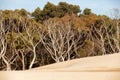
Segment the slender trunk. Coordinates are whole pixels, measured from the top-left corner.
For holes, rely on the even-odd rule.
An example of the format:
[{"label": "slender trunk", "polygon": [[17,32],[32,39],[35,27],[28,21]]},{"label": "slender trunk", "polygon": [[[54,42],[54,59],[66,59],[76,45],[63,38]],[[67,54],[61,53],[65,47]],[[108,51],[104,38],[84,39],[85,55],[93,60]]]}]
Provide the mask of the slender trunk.
[{"label": "slender trunk", "polygon": [[35,49],[37,48],[33,47],[33,58],[31,63],[29,67],[29,69],[31,69],[35,61],[36,57],[36,50]]}]

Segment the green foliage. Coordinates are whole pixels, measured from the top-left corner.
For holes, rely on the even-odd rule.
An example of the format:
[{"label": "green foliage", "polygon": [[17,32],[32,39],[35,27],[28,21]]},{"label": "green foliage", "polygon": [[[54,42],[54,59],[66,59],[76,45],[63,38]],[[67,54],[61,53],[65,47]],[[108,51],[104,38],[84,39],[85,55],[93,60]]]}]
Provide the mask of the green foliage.
[{"label": "green foliage", "polygon": [[80,57],[86,57],[92,54],[94,46],[93,44],[94,42],[90,40],[86,40],[86,41],[83,47],[79,48],[77,51],[77,55]]},{"label": "green foliage", "polygon": [[67,4],[69,3],[64,2],[60,2],[58,6],[60,11],[64,14],[62,15],[69,14],[73,14],[71,13],[78,14],[80,11],[81,13],[80,7],[77,5]]},{"label": "green foliage", "polygon": [[65,2],[61,2],[57,5],[55,5],[52,3],[48,2],[44,7],[43,10],[40,10],[39,6],[36,10],[35,8],[35,10],[32,14],[32,15],[36,21],[38,21],[42,22],[44,20],[51,18],[58,17],[62,17],[66,14],[73,14],[73,13],[77,15],[77,14],[81,12],[80,7],[77,5],[75,5],[69,4]]},{"label": "green foliage", "polygon": [[91,10],[92,9],[86,8],[85,8],[83,12],[83,14],[88,15],[92,13]]},{"label": "green foliage", "polygon": [[31,13],[32,17],[35,17],[33,18],[37,21],[41,20],[41,14],[40,16],[41,12],[41,11],[39,7],[38,6],[32,14]]},{"label": "green foliage", "polygon": [[56,6],[53,4],[49,2],[44,6],[44,7],[43,11],[45,19],[56,17],[57,17],[57,12],[56,14],[57,10],[57,6]]}]

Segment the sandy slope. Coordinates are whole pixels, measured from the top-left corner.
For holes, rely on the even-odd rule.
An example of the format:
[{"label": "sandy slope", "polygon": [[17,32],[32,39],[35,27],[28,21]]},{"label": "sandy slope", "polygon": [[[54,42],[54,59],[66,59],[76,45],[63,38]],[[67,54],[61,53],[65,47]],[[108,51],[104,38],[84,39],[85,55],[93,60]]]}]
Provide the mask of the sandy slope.
[{"label": "sandy slope", "polygon": [[109,55],[102,56],[92,57],[77,59],[60,63],[52,64],[50,65],[37,68],[25,71],[20,71],[4,72],[0,72],[0,80],[120,80],[120,54],[118,53]]},{"label": "sandy slope", "polygon": [[120,54],[118,53],[114,54],[108,55],[93,57],[90,57],[78,59],[73,60],[60,63],[50,65],[41,67],[39,68],[31,69],[34,70],[49,71],[73,71],[71,72],[78,71],[97,71],[95,70],[100,71],[110,71],[108,70],[117,71],[115,70],[119,71],[118,70],[120,71]]}]

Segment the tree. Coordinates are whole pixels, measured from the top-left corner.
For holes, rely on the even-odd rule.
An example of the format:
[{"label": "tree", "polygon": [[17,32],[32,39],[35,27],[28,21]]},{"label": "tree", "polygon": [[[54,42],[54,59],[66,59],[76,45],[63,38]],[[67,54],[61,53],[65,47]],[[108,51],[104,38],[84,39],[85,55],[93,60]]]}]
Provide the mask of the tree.
[{"label": "tree", "polygon": [[115,27],[114,25],[115,30],[114,41],[115,41],[118,52],[120,52],[120,9],[114,8],[116,9],[113,9],[111,13],[111,17],[115,19],[113,20],[114,22],[114,23]]},{"label": "tree", "polygon": [[91,10],[92,9],[86,8],[85,8],[83,12],[83,14],[88,15],[92,13]]},{"label": "tree", "polygon": [[77,14],[81,12],[79,5],[74,5],[70,4],[69,7],[71,11],[70,13],[72,13]]},{"label": "tree", "polygon": [[33,55],[33,57],[30,63],[29,68],[30,70],[32,68],[36,59],[36,48],[41,41],[40,30],[40,26],[37,26],[30,21],[31,22],[28,21],[27,21],[23,24],[27,24],[29,22],[29,24],[27,25],[22,26],[24,27],[24,32],[22,33],[19,32],[21,40],[23,41],[25,46],[31,51],[32,51]]},{"label": "tree", "polygon": [[80,7],[77,5],[67,4],[69,3],[64,2],[60,2],[58,5],[58,9],[61,14],[61,16],[64,16],[66,14],[72,14],[73,13],[77,15],[77,14],[81,12]]},{"label": "tree", "polygon": [[20,16],[26,17],[30,14],[29,13],[27,10],[23,9],[22,8],[19,12]]},{"label": "tree", "polygon": [[6,55],[7,47],[7,42],[5,41],[7,41],[6,37],[6,33],[4,32],[8,29],[5,29],[3,23],[2,24],[3,20],[3,19],[2,15],[3,17],[2,12],[0,12],[0,59],[2,59],[1,62],[4,61],[2,62],[6,64],[3,64],[5,68],[5,70],[9,71],[10,69],[11,71],[11,65],[9,60],[6,56],[5,53]]},{"label": "tree", "polygon": [[81,13],[80,7],[77,5],[75,5],[69,4],[65,2],[61,2],[57,5],[52,4],[54,3],[49,2],[44,6],[43,10],[40,10],[39,6],[36,10],[35,8],[35,10],[32,14],[32,15],[36,21],[38,21],[43,22],[43,21],[48,19],[51,18],[58,17],[62,17],[66,14],[76,14],[77,15],[80,11]]},{"label": "tree", "polygon": [[43,12],[42,10],[43,16],[44,17],[46,18],[44,19],[53,18],[51,17],[56,17],[57,15],[56,14],[57,6],[56,6],[53,4],[49,2],[44,6]]},{"label": "tree", "polygon": [[38,6],[32,14],[31,14],[33,18],[37,21],[40,21],[41,19],[41,11],[39,7]]},{"label": "tree", "polygon": [[116,46],[118,50],[119,53],[120,51],[120,10],[116,11],[117,14],[114,16],[116,17],[115,24],[116,28],[115,26],[116,29],[116,31],[115,40],[114,38],[116,45]]},{"label": "tree", "polygon": [[44,46],[56,63],[57,62],[62,62],[66,60],[70,60],[71,59],[71,55],[73,52],[73,48],[75,43],[76,45],[76,42],[74,38],[74,32],[71,27],[69,22],[64,24],[60,21],[61,22],[57,21],[59,22],[53,20],[49,20],[44,23],[46,27],[46,33],[47,33],[44,37],[43,35],[42,42],[44,45]]}]

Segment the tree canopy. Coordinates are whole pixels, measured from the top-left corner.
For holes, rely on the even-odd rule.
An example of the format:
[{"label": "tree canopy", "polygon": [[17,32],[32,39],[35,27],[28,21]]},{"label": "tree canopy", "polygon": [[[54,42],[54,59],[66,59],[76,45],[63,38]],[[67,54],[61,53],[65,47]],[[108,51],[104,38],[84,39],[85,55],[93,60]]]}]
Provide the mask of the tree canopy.
[{"label": "tree canopy", "polygon": [[36,8],[32,15],[37,21],[40,21],[45,20],[49,18],[58,17],[58,18],[62,17],[66,14],[76,14],[76,15],[81,12],[80,7],[77,5],[75,5],[69,4],[65,2],[61,2],[57,5],[52,4],[54,3],[49,2],[44,6],[43,10],[41,10],[38,8]]},{"label": "tree canopy", "polygon": [[85,8],[83,12],[83,14],[88,15],[92,13],[91,10],[92,9],[86,8]]}]

